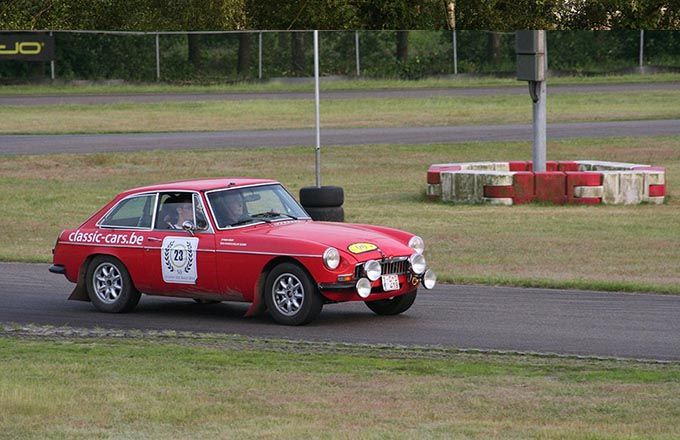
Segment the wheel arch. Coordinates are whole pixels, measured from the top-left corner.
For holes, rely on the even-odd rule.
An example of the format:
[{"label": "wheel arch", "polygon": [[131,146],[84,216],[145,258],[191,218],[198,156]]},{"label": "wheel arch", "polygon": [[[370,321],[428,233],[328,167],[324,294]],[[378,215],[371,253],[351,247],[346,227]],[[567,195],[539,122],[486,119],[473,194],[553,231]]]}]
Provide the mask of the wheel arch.
[{"label": "wheel arch", "polygon": [[105,252],[94,252],[87,256],[79,268],[78,275],[78,280],[74,289],[68,299],[71,300],[86,301],[90,301],[87,291],[86,281],[85,279],[88,267],[94,258],[101,256],[110,257],[116,259],[127,271],[133,286],[136,289],[134,281],[127,266],[117,255]]},{"label": "wheel arch", "polygon": [[283,263],[292,263],[299,267],[313,280],[316,288],[316,281],[310,272],[300,260],[290,256],[277,256],[279,257],[272,258],[263,268],[257,280],[251,305],[244,316],[247,317],[254,316],[265,311],[266,307],[264,300],[264,292],[265,282],[267,277],[273,268]]}]

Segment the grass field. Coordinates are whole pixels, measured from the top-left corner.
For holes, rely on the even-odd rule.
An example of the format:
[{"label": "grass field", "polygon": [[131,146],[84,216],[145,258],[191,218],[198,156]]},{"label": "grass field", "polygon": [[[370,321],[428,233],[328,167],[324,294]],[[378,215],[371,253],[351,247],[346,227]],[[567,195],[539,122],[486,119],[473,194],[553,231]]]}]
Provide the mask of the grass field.
[{"label": "grass field", "polygon": [[[368,146],[323,148],[322,156],[322,183],[344,186],[346,221],[393,226],[420,234],[429,246],[427,257],[442,281],[457,282],[680,293],[680,273],[676,264],[680,259],[680,188],[674,176],[680,174],[680,138],[600,139],[549,141],[548,157],[555,160],[590,159],[647,163],[668,167],[670,202],[660,206],[599,206],[593,207],[532,205],[511,207],[455,205],[427,201],[424,194],[426,169],[431,163],[486,160],[530,160],[531,143],[522,142],[413,146]],[[3,233],[0,237],[0,260],[48,262],[55,238],[62,229],[75,227],[124,188],[157,182],[211,176],[249,176],[279,179],[296,195],[300,187],[314,184],[314,154],[312,146],[280,149],[236,149],[196,151],[120,153],[78,155],[0,156],[0,198],[4,203]]]},{"label": "grass field", "polygon": [[[4,106],[0,108],[0,134],[11,134],[148,132],[238,130],[255,129],[314,128],[314,104],[312,100],[238,100],[234,101],[199,101],[195,102],[131,103],[77,105],[73,104],[36,106]],[[531,103],[528,95],[473,96],[414,98],[379,98],[324,100],[321,104],[321,123],[323,128],[429,126],[448,125],[532,123]],[[606,121],[680,118],[680,91],[657,91],[614,93],[553,93],[548,96],[548,122]]]},{"label": "grass field", "polygon": [[[185,93],[238,92],[313,91],[313,78],[309,78],[307,82],[290,82],[276,81],[254,82],[242,82],[227,84],[203,85],[183,85],[163,83],[126,83],[118,84],[90,82],[84,84],[80,83],[33,85],[5,85],[0,88],[0,95],[47,94],[104,94],[137,93]],[[401,88],[446,88],[524,86],[525,82],[520,82],[513,78],[475,77],[461,75],[456,78],[438,79],[434,78],[417,80],[386,80],[372,79],[350,80],[329,80],[322,77],[320,83],[321,90],[361,90]],[[680,74],[674,73],[655,74],[606,75],[583,77],[552,77],[548,79],[550,85],[577,84],[609,84],[675,82],[680,80]]]},{"label": "grass field", "polygon": [[25,340],[4,336],[0,340],[0,439],[56,439],[125,438],[148,439],[189,438],[448,438],[477,439],[671,439],[680,437],[680,366],[670,365],[523,356],[450,353],[432,357],[424,350],[415,357],[407,351],[383,357],[346,347],[342,355],[326,350],[297,349],[270,340],[268,351],[247,347],[255,342],[232,336],[178,343],[170,340],[63,339],[51,340]]}]

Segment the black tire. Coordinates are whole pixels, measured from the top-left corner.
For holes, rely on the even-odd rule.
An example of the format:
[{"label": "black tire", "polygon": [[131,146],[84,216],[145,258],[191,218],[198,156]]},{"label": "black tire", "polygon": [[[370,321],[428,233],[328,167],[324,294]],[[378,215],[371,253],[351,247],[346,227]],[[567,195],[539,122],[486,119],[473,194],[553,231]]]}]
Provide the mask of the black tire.
[{"label": "black tire", "polygon": [[324,186],[320,187],[304,187],[300,189],[300,202],[303,207],[314,207],[318,208],[325,207],[339,207],[343,205],[344,201],[344,192],[341,187],[333,186]]},{"label": "black tire", "polygon": [[273,268],[266,278],[264,289],[264,300],[270,314],[277,323],[285,325],[304,325],[315,319],[321,311],[323,304],[322,298],[315,284],[305,270],[293,263],[283,263]]},{"label": "black tire", "polygon": [[343,207],[327,207],[323,208],[305,207],[305,209],[312,219],[318,221],[344,222],[344,211]]},{"label": "black tire", "polygon": [[127,270],[124,264],[116,258],[109,256],[97,256],[89,263],[86,275],[86,285],[89,298],[95,307],[101,312],[114,313],[122,313],[131,311],[139,302],[141,294],[134,286]]},{"label": "black tire", "polygon": [[417,291],[390,299],[371,301],[366,301],[365,303],[370,310],[379,315],[395,315],[400,314],[406,311],[411,307],[415,300],[417,295]]}]

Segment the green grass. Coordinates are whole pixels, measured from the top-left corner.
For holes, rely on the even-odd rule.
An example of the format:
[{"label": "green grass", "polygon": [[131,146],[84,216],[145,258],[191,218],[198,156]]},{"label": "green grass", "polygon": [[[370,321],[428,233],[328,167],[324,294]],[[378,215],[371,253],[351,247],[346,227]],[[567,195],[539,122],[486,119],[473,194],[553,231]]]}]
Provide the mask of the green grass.
[{"label": "green grass", "polygon": [[670,439],[680,437],[680,368],[677,364],[665,365],[624,362],[450,353],[445,359],[400,357],[381,358],[369,353],[347,354],[262,351],[258,349],[233,349],[220,347],[220,340],[204,341],[214,347],[147,340],[84,339],[74,340],[24,340],[8,337],[0,338],[0,361],[4,370],[0,378],[0,439],[159,438],[374,438],[567,439]]},{"label": "green grass", "polygon": [[[160,132],[298,128],[312,128],[314,124],[314,104],[312,100],[244,100],[240,101],[211,101],[154,103],[138,104],[128,103],[84,105],[8,106],[0,108],[0,133],[32,134],[63,133]],[[329,100],[321,102],[321,123],[323,128],[364,127],[446,126],[454,125],[532,123],[531,104],[528,95],[483,96],[410,98],[371,98],[347,100]],[[647,92],[550,94],[548,100],[549,123],[680,118],[680,91],[645,91]]]},{"label": "green grass", "polygon": [[[5,85],[0,88],[0,95],[47,94],[107,94],[130,93],[192,93],[241,92],[311,91],[313,91],[313,77],[306,83],[289,83],[278,81],[254,82],[243,82],[227,84],[205,85],[180,85],[164,83],[143,83],[103,84],[94,82],[83,85],[57,83],[53,85]],[[443,88],[517,86],[526,84],[513,78],[475,77],[462,75],[457,78],[439,79],[433,78],[414,81],[373,79],[351,80],[325,80],[321,77],[321,90],[360,90],[402,88]],[[670,73],[657,74],[606,75],[582,77],[575,76],[549,78],[549,85],[578,84],[647,83],[680,81],[680,74]]]},{"label": "green grass", "polygon": [[[488,160],[529,160],[532,146],[527,142],[402,146],[365,146],[322,148],[322,184],[344,186],[346,221],[396,227],[421,235],[429,246],[426,255],[442,281],[472,283],[680,293],[680,273],[676,264],[680,259],[680,188],[674,176],[680,175],[680,137],[661,138],[581,139],[548,142],[548,157],[553,160],[588,159],[646,163],[667,167],[669,203],[659,206],[568,206],[526,205],[513,207],[447,204],[427,201],[425,194],[426,168],[433,163]],[[0,261],[49,262],[50,251],[60,230],[75,227],[122,190],[139,185],[180,179],[213,176],[249,176],[281,180],[293,193],[314,182],[314,151],[311,146],[280,149],[240,149],[76,155],[0,156],[0,198],[3,202],[4,224],[0,242]]]}]

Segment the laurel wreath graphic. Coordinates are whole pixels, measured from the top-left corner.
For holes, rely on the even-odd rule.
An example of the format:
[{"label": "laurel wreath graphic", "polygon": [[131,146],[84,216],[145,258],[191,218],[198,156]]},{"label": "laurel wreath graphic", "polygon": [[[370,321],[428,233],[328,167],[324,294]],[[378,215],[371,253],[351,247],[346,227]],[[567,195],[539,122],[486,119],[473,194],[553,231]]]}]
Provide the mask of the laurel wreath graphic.
[{"label": "laurel wreath graphic", "polygon": [[174,244],[174,240],[169,242],[168,243],[167,247],[165,247],[163,251],[164,255],[164,263],[169,270],[170,272],[174,272],[174,268],[173,266],[170,262],[170,252]]},{"label": "laurel wreath graphic", "polygon": [[185,268],[185,273],[189,273],[189,271],[190,271],[194,261],[193,256],[194,253],[193,248],[190,241],[186,241],[187,253],[187,264]]}]

